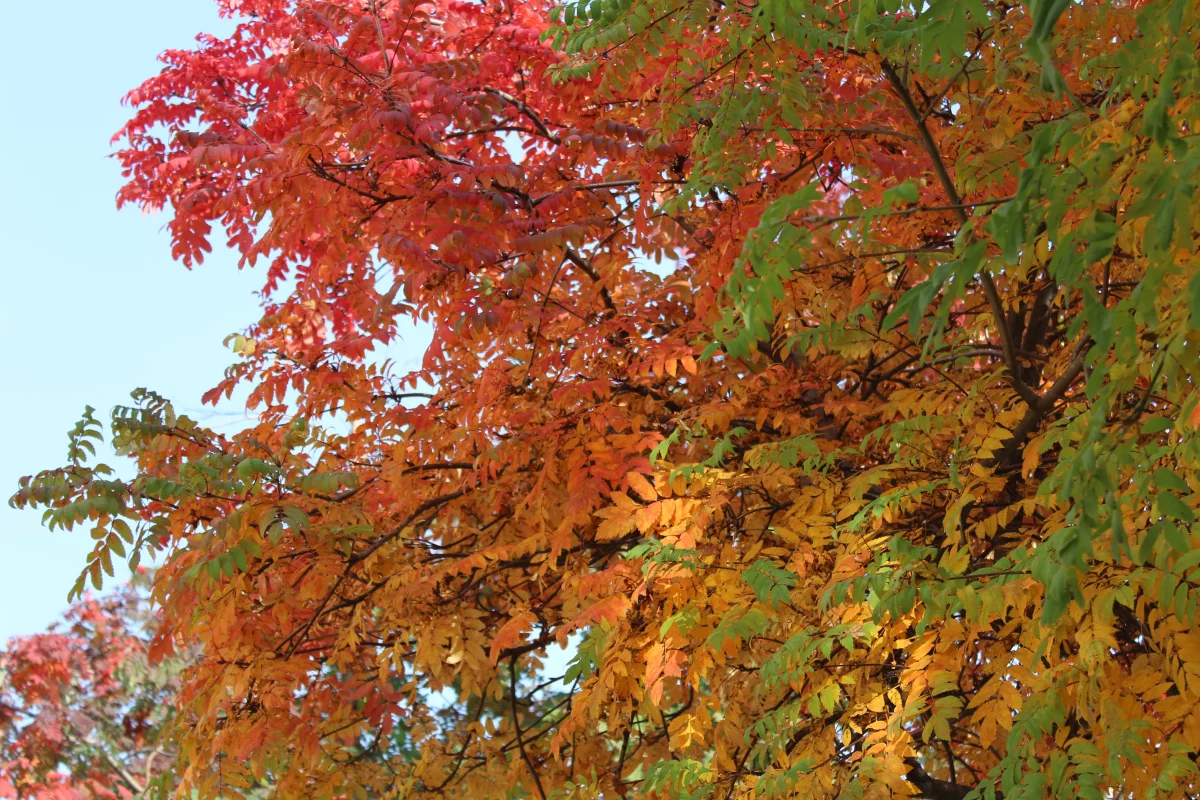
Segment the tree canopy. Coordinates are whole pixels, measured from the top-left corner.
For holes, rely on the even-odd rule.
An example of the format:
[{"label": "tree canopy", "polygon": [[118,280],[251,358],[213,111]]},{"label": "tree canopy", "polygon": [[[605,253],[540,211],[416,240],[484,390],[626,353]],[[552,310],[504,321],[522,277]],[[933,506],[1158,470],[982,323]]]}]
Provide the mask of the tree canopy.
[{"label": "tree canopy", "polygon": [[[164,70],[128,95],[133,117],[114,139],[127,181],[118,202],[167,214],[175,257],[190,267],[223,240],[263,276],[263,317],[229,340],[236,357],[209,402],[247,386],[256,424],[235,433],[207,429],[149,390],[113,412],[109,435],[137,464],[130,481],[88,457],[105,426],[90,411],[71,434],[68,465],[26,479],[12,502],[44,508],[50,528],[90,527],[97,545],[73,594],[148,550],[160,559],[151,594],[162,609],[151,657],[200,648],[178,691],[177,786],[184,796],[346,798],[888,798],[1190,797],[1200,790],[1200,542],[1196,528],[1200,289],[1197,267],[1200,6],[1193,0],[837,0],[353,0],[220,0],[237,31],[163,54]],[[391,360],[411,319],[434,331],[419,371],[401,374]],[[571,654],[564,676],[551,669],[561,645]]]},{"label": "tree canopy", "polygon": [[0,653],[0,796],[44,800],[113,800],[151,796],[174,785],[171,768],[176,754],[169,732],[175,718],[173,700],[182,667],[189,661],[189,652],[151,664],[147,657],[148,634],[154,623],[145,593],[148,574],[141,570],[128,585],[102,598],[88,598],[70,608],[62,620],[45,633],[15,638]]}]

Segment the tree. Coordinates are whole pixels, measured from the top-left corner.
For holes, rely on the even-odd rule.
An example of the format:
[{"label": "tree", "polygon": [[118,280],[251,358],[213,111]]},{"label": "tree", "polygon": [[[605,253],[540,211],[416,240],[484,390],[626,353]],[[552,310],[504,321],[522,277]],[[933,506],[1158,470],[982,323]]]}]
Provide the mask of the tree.
[{"label": "tree", "polygon": [[[1196,634],[1197,349],[1197,4],[1188,0],[899,2],[591,0],[587,3],[225,0],[237,33],[164,55],[165,69],[129,95],[134,117],[116,138],[127,181],[119,202],[168,212],[175,256],[190,267],[208,251],[215,224],[265,281],[263,318],[230,341],[238,358],[208,401],[247,384],[259,423],[236,435],[207,430],[149,392],[112,415],[117,447],[137,459],[137,478],[119,482],[82,452],[101,425],[89,413],[72,435],[71,464],[26,480],[13,502],[46,507],[50,527],[92,524],[98,544],[75,593],[126,550],[161,554],[153,595],[164,609],[155,657],[195,640],[205,651],[177,697],[194,722],[179,743],[183,786],[204,796],[267,780],[281,797],[1034,797],[1185,797],[1198,791],[1200,642]],[[395,375],[386,357],[405,319],[424,320],[435,332],[420,371]],[[555,642],[575,648],[562,682],[545,672]]]},{"label": "tree", "polygon": [[151,666],[146,658],[148,629],[153,619],[145,597],[147,574],[138,573],[131,584],[101,598],[87,597],[68,611],[61,623],[41,634],[15,638],[0,652],[0,794],[6,797],[62,799],[142,797],[164,786],[176,753],[167,731],[175,719],[171,702],[184,661],[180,656]]}]

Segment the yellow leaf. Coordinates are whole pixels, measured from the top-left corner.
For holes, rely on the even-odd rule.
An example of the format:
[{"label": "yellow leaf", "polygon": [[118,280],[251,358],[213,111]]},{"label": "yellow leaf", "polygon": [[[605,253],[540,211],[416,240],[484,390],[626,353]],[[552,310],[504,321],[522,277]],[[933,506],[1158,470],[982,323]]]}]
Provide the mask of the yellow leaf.
[{"label": "yellow leaf", "polygon": [[631,489],[642,499],[647,502],[652,502],[658,499],[658,495],[651,483],[641,474],[636,472],[631,472],[625,477]]}]

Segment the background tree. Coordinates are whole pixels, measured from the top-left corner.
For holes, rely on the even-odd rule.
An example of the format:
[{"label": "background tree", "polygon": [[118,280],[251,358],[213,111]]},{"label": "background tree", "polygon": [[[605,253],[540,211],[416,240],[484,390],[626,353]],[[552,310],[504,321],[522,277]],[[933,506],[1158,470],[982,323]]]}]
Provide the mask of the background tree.
[{"label": "background tree", "polygon": [[86,597],[68,611],[62,622],[45,633],[13,639],[0,653],[0,795],[23,798],[125,798],[145,796],[162,786],[177,752],[166,732],[175,718],[172,699],[185,658],[177,657],[151,665],[147,659],[148,630],[154,623],[145,595],[149,576],[138,573],[131,584],[101,598]]},{"label": "background tree", "polygon": [[[1189,797],[1200,741],[1200,639],[1196,639],[1196,337],[1197,5],[1192,1],[1078,2],[591,0],[585,3],[238,0],[221,6],[241,20],[235,35],[164,55],[165,70],[129,95],[135,116],[117,138],[128,181],[120,202],[169,211],[176,256],[190,266],[205,254],[214,223],[265,278],[264,317],[231,341],[239,357],[209,400],[248,384],[260,423],[236,435],[207,431],[149,392],[112,416],[117,446],[137,459],[138,477],[117,482],[81,450],[101,426],[89,416],[75,429],[70,465],[26,480],[14,502],[45,506],[51,527],[94,524],[98,545],[76,592],[128,549],[162,553],[153,596],[164,608],[153,657],[197,641],[205,651],[177,697],[194,722],[179,743],[182,788],[207,796],[266,781],[282,796],[631,797]],[[385,356],[404,318],[428,321],[435,335],[419,372],[394,375]],[[544,674],[548,646],[580,642],[564,680]]]}]

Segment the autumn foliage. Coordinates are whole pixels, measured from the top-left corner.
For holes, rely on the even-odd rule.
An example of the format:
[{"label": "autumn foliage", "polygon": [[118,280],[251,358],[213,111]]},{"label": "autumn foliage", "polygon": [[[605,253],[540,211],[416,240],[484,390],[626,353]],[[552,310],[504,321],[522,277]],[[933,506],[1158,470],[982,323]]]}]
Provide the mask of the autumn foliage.
[{"label": "autumn foliage", "polygon": [[45,633],[13,639],[0,654],[0,797],[39,798],[45,800],[112,800],[154,796],[146,793],[175,786],[171,768],[176,755],[168,731],[174,719],[173,697],[186,656],[150,663],[147,657],[148,631],[154,622],[145,595],[146,574],[138,573],[131,584],[100,599],[88,597],[73,606],[61,621]]},{"label": "autumn foliage", "polygon": [[[160,556],[152,594],[162,611],[150,658],[201,648],[179,689],[174,780],[183,796],[550,798],[1188,797],[1200,790],[1200,531],[1196,530],[1200,358],[1198,6],[1194,0],[966,0],[582,0],[560,7],[541,0],[221,0],[237,32],[164,54],[164,70],[128,95],[133,117],[115,140],[127,180],[119,202],[166,213],[176,259],[193,266],[223,236],[264,279],[263,317],[230,340],[237,357],[209,402],[248,386],[257,424],[237,434],[206,429],[149,391],[112,415],[111,436],[138,467],[130,482],[87,459],[102,425],[89,413],[72,434],[69,465],[25,480],[13,502],[45,508],[50,527],[91,527],[97,544],[75,594],[123,557]],[[434,331],[419,371],[401,375],[391,361],[412,319]]]}]

